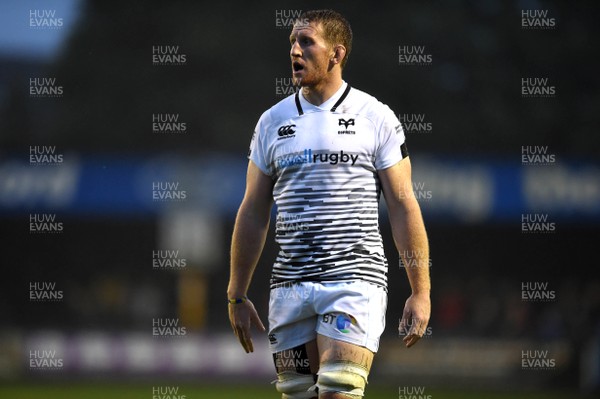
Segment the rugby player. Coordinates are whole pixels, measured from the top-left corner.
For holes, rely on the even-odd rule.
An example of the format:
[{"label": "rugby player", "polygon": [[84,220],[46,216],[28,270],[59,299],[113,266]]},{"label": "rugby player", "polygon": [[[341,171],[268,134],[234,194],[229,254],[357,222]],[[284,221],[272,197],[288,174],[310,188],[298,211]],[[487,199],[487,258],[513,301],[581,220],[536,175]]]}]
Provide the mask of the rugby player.
[{"label": "rugby player", "polygon": [[352,30],[343,15],[329,9],[304,12],[294,24],[290,37],[290,55],[293,79],[299,90],[270,108],[260,117],[251,141],[245,194],[237,215],[232,239],[230,280],[227,290],[230,324],[245,351],[253,352],[251,325],[266,331],[255,308],[246,295],[265,242],[273,201],[277,206],[276,240],[280,248],[271,273],[268,335],[277,373],[276,388],[284,398],[359,398],[363,396],[374,355],[378,349],[380,336],[384,330],[387,301],[387,265],[378,223],[378,206],[381,191],[385,198],[395,244],[402,258],[414,253],[417,259],[404,259],[412,292],[406,301],[399,327],[407,347],[414,345],[425,332],[430,315],[429,247],[420,209],[412,190],[411,167],[402,126],[390,108],[371,96],[351,86],[341,78],[352,47]]}]

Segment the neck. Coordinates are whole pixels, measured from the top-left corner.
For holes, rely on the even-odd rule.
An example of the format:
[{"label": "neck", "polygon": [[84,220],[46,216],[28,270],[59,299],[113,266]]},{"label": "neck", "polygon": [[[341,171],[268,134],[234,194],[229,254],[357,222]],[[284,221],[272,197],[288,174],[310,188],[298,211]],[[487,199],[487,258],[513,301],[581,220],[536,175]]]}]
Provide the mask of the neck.
[{"label": "neck", "polygon": [[318,106],[324,103],[330,98],[339,90],[343,83],[341,74],[333,76],[329,79],[325,79],[313,86],[302,86],[302,92],[303,96],[307,101],[316,106]]}]

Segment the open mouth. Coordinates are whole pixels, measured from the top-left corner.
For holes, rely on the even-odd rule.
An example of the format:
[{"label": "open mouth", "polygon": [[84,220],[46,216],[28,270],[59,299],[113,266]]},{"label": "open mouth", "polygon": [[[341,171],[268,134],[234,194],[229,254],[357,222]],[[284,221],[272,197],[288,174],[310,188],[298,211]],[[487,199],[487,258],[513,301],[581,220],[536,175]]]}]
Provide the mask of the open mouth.
[{"label": "open mouth", "polygon": [[292,67],[294,72],[298,72],[304,69],[304,66],[298,62],[296,61],[292,63]]}]

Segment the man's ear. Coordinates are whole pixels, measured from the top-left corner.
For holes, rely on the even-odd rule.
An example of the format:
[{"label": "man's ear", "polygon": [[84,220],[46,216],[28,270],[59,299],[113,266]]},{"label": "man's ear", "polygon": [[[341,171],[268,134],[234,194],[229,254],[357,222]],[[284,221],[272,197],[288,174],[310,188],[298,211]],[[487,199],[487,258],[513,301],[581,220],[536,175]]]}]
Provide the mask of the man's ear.
[{"label": "man's ear", "polygon": [[343,45],[339,44],[341,45],[336,45],[333,49],[333,55],[331,59],[331,61],[335,64],[339,64],[344,58],[346,54],[346,49]]}]

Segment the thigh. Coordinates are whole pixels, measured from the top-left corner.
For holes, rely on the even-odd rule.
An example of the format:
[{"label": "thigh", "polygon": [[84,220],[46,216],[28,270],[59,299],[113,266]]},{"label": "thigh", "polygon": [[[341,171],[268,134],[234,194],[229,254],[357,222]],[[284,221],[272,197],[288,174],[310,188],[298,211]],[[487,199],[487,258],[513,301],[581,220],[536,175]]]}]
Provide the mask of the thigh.
[{"label": "thigh", "polygon": [[280,351],[272,354],[277,373],[288,371],[296,372],[302,374],[316,374],[319,367],[319,354],[316,339],[310,341],[293,348]]},{"label": "thigh", "polygon": [[317,336],[317,344],[319,355],[319,364],[338,362],[351,362],[363,367],[368,371],[370,371],[374,355],[374,353],[365,347],[342,341],[319,334]]}]

